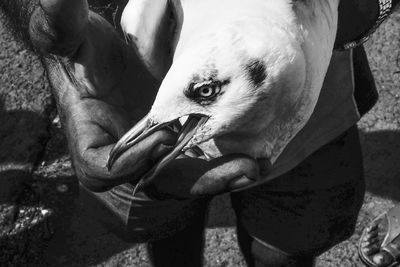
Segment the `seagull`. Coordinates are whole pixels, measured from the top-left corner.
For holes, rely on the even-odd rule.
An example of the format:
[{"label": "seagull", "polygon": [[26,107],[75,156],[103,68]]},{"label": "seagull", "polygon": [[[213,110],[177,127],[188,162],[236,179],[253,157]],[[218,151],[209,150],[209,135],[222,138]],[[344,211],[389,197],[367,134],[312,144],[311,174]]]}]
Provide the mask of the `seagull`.
[{"label": "seagull", "polygon": [[121,23],[126,39],[149,70],[161,83],[157,95],[149,113],[120,139],[110,153],[108,165],[109,170],[117,158],[128,149],[156,131],[182,122],[177,143],[141,180],[139,188],[149,184],[159,171],[185,150],[198,146],[209,159],[232,153],[242,153],[254,158],[266,158],[273,164],[286,146],[308,121],[315,107],[331,59],[337,28],[339,0],[217,0],[130,0],[123,13]]}]

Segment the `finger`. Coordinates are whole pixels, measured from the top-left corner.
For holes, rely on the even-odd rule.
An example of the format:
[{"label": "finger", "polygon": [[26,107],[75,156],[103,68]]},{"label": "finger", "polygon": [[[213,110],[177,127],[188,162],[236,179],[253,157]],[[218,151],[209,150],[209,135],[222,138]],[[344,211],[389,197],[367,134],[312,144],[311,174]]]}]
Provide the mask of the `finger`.
[{"label": "finger", "polygon": [[71,151],[73,155],[81,155],[74,161],[75,169],[81,182],[93,191],[102,191],[107,190],[119,184],[129,182],[134,182],[144,175],[154,164],[157,160],[168,153],[173,147],[176,141],[176,133],[163,130],[153,134],[129,149],[115,162],[111,171],[109,171],[106,165],[110,151],[114,145],[110,145],[98,148],[92,148],[85,150],[84,153]]},{"label": "finger", "polygon": [[29,27],[31,40],[34,46],[41,52],[46,54],[48,53],[63,56],[72,56],[83,41],[88,22],[88,14],[89,12],[87,0],[40,0],[40,6],[36,9],[31,18]]}]

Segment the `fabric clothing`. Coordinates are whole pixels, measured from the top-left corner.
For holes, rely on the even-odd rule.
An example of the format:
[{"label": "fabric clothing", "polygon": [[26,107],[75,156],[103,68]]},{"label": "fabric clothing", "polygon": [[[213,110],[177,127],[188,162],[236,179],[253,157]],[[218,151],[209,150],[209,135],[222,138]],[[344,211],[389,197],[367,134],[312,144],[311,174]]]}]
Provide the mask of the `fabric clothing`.
[{"label": "fabric clothing", "polygon": [[109,191],[98,193],[90,191],[83,186],[80,186],[80,201],[84,204],[86,210],[109,229],[122,239],[129,242],[142,243],[167,238],[179,232],[195,221],[204,220],[205,213],[210,199],[203,198],[191,200],[165,200],[161,201],[152,199],[147,196],[142,192],[137,193],[133,198],[134,185],[129,184],[124,184],[113,188]]},{"label": "fabric clothing", "polygon": [[276,178],[281,175],[289,171],[299,164],[312,153],[347,130],[360,119],[360,115],[358,111],[354,96],[354,79],[352,51],[339,52],[335,51],[332,57],[331,62],[322,87],[319,98],[315,107],[314,111],[309,120],[303,128],[289,143],[273,165],[268,176],[263,179],[257,184],[250,186],[253,187]]},{"label": "fabric clothing", "polygon": [[274,164],[270,173],[260,184],[267,180],[271,180],[289,171],[296,166],[312,153],[322,146],[335,138],[357,122],[376,102],[378,97],[374,81],[364,49],[361,45],[353,51],[338,52],[334,52],[319,98],[313,113],[310,119],[304,127],[287,146]]},{"label": "fabric clothing", "polygon": [[361,116],[365,115],[376,103],[378,99],[378,94],[375,83],[374,78],[371,71],[368,60],[365,50],[363,46],[359,46],[353,50],[353,59],[354,81],[355,85],[354,96],[357,106],[359,112]]},{"label": "fabric clothing", "polygon": [[[240,223],[253,238],[263,246],[281,251],[290,255],[304,254],[309,255],[317,255],[349,237],[352,234],[364,194],[364,183],[361,152],[357,126],[352,128],[311,155],[293,170],[266,184],[241,192],[231,194],[232,204]],[[103,193],[94,193],[82,188],[81,195],[85,198],[82,202],[88,205],[88,211],[107,225],[123,239],[134,242],[143,242],[166,238],[179,232],[189,225],[204,219],[210,199],[206,198],[184,201],[161,201],[151,200],[142,194],[132,197],[133,185],[125,184]]]},{"label": "fabric clothing", "polygon": [[353,127],[337,138],[316,151],[291,171],[268,183],[245,191],[231,194],[232,204],[239,222],[245,230],[263,246],[281,251],[291,256],[299,256],[303,255],[316,256],[322,253],[338,243],[345,240],[351,236],[354,230],[358,214],[362,204],[365,190],[361,149],[357,126]]}]

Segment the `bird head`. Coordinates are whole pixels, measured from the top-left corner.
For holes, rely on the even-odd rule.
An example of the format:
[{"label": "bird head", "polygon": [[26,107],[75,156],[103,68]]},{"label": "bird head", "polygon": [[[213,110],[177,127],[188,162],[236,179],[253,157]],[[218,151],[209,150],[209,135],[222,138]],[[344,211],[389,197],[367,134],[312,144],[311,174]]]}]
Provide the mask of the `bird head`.
[{"label": "bird head", "polygon": [[136,0],[129,3],[124,12],[122,23],[125,34],[149,70],[162,82],[152,108],[146,117],[126,134],[116,146],[114,155],[152,133],[175,122],[185,120],[173,157],[186,148],[199,146],[208,158],[212,158],[231,153],[243,153],[255,158],[267,158],[273,163],[293,137],[301,130],[313,112],[331,58],[336,32],[338,0],[329,1],[289,0],[221,0],[217,1],[203,0],[160,1]]}]

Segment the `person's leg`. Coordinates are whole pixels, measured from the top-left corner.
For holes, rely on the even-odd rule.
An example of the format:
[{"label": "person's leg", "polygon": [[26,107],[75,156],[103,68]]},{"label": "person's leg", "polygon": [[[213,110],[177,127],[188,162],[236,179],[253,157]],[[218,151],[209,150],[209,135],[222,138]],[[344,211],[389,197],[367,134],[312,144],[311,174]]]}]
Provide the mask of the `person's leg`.
[{"label": "person's leg", "polygon": [[249,266],[313,266],[314,258],[336,244],[346,239],[353,233],[358,213],[361,207],[365,190],[363,172],[362,157],[357,128],[354,126],[344,134],[315,152],[294,169],[270,182],[248,190],[232,194],[232,203],[238,219],[238,239],[243,253]]},{"label": "person's leg", "polygon": [[205,225],[205,218],[204,213],[196,220],[195,220],[181,231],[171,236],[164,239],[158,240],[148,243],[148,251],[154,267],[201,267],[203,262],[204,229]]},{"label": "person's leg", "polygon": [[262,267],[266,266],[270,267],[293,266],[299,266],[303,267],[314,266],[314,262],[315,258],[312,256],[291,256],[281,251],[269,247],[250,236],[244,226],[238,220],[237,225],[237,234],[238,238],[239,246],[246,261],[248,267]]},{"label": "person's leg", "polygon": [[182,201],[171,200],[163,201],[151,200],[142,193],[138,193],[133,199],[133,186],[124,184],[104,193],[94,193],[81,186],[80,200],[86,207],[87,212],[90,212],[91,216],[103,223],[109,230],[125,241],[135,243],[148,243],[148,250],[151,261],[154,267],[183,266],[201,266],[203,255],[203,233],[206,219],[206,215],[209,199],[201,199]]}]

